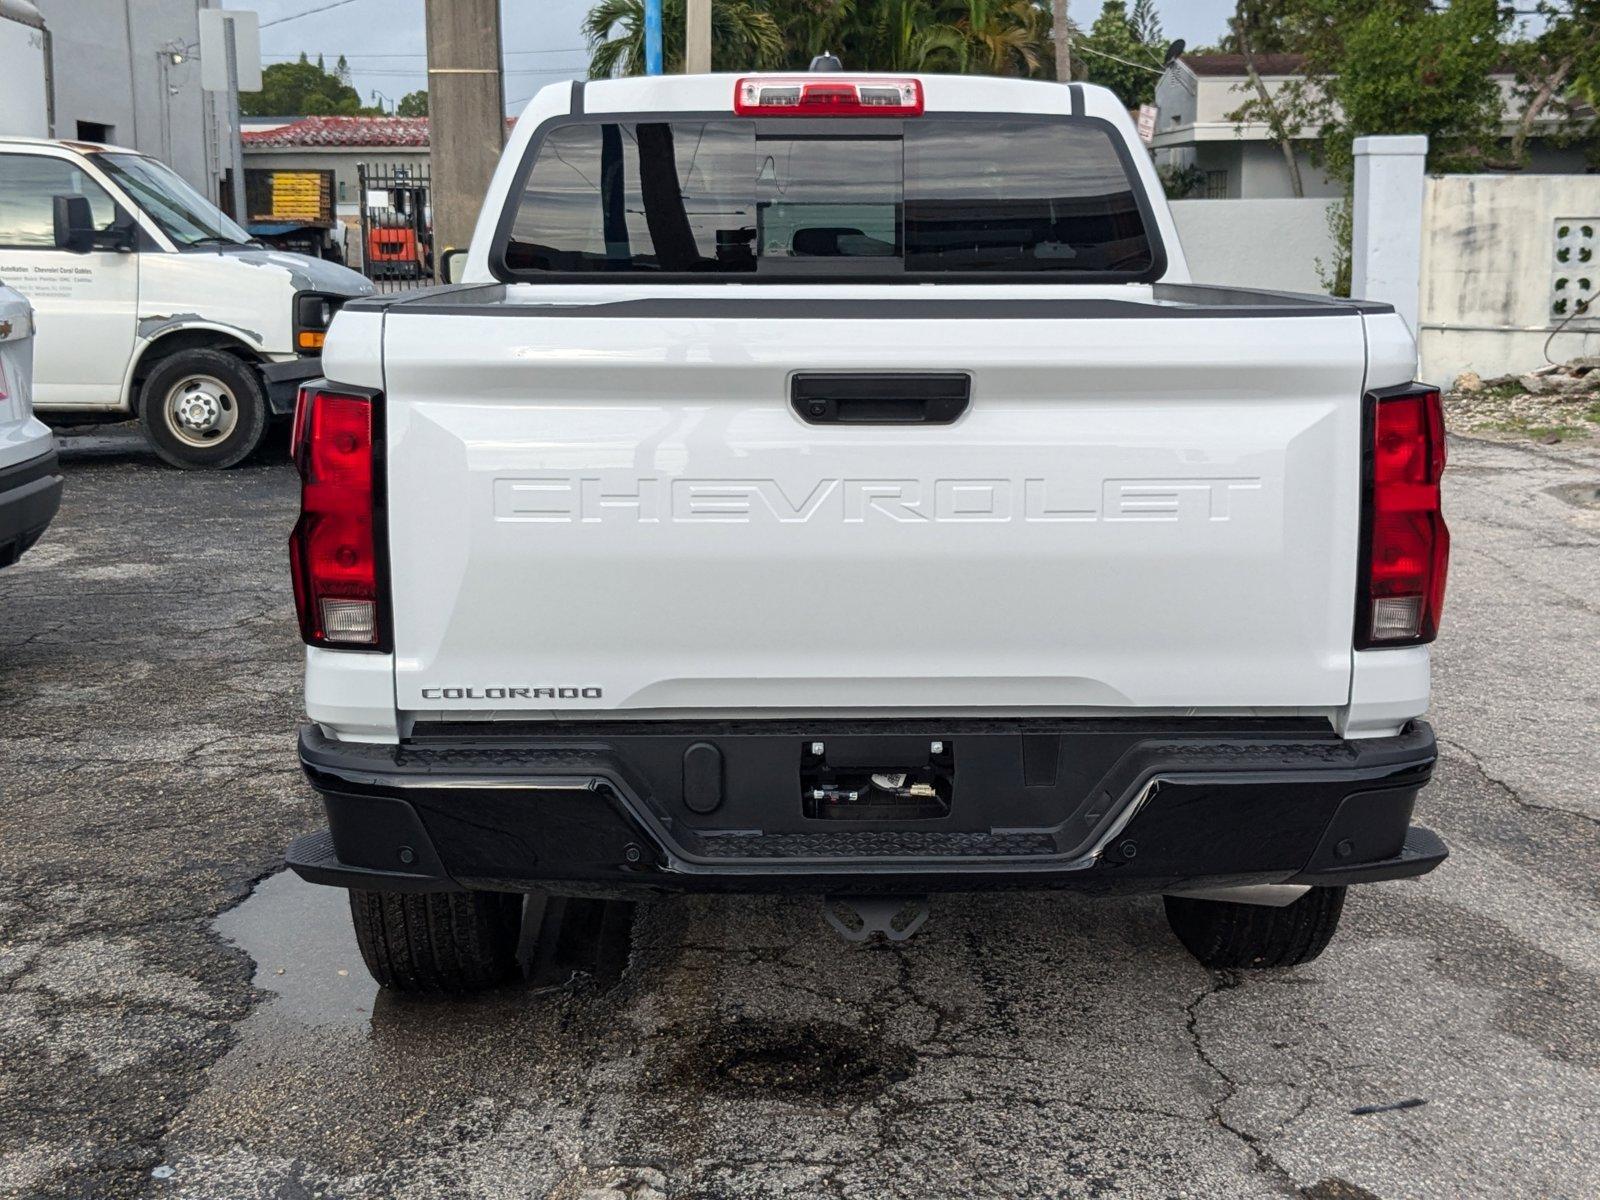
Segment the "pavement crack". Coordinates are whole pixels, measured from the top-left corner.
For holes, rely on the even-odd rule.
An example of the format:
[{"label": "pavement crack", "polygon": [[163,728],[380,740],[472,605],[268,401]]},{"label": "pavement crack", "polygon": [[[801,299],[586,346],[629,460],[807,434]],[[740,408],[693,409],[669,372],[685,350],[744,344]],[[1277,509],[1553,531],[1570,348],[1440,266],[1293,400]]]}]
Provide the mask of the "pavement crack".
[{"label": "pavement crack", "polygon": [[1488,783],[1504,792],[1517,806],[1530,811],[1573,818],[1600,826],[1600,818],[1585,813],[1555,805],[1541,803],[1527,799],[1517,787],[1489,772],[1478,754],[1460,742],[1440,737],[1438,743],[1463,757],[1472,769]]},{"label": "pavement crack", "polygon": [[1284,1195],[1298,1197],[1307,1195],[1294,1182],[1287,1170],[1277,1161],[1260,1137],[1230,1122],[1224,1108],[1239,1092],[1239,1083],[1209,1054],[1199,1027],[1199,1011],[1202,1004],[1212,997],[1243,986],[1243,979],[1237,972],[1226,970],[1211,971],[1211,982],[1185,1007],[1187,1032],[1196,1055],[1200,1062],[1222,1082],[1225,1092],[1221,1098],[1211,1104],[1210,1119],[1215,1125],[1241,1142],[1251,1154],[1255,1169],[1270,1180]]}]

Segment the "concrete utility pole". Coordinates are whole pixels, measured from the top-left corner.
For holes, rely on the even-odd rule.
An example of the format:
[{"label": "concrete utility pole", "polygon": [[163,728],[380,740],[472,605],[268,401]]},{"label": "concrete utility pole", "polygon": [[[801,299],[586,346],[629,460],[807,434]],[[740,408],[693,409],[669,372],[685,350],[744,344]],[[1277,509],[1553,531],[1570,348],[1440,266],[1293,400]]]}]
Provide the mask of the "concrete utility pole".
[{"label": "concrete utility pole", "polygon": [[1055,46],[1056,74],[1059,82],[1068,82],[1071,78],[1071,56],[1068,11],[1068,0],[1052,0],[1052,30]]},{"label": "concrete utility pole", "polygon": [[435,262],[445,249],[468,247],[479,211],[503,147],[505,128],[499,0],[426,0],[432,215]]},{"label": "concrete utility pole", "polygon": [[686,45],[685,72],[689,74],[709,73],[711,69],[711,0],[686,0]]}]

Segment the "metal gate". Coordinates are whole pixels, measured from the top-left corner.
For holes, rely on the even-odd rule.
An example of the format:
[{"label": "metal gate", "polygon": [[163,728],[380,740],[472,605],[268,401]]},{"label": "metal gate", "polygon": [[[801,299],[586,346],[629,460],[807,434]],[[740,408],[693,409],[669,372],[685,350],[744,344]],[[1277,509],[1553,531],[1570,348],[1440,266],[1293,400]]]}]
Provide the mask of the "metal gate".
[{"label": "metal gate", "polygon": [[434,267],[430,182],[428,165],[359,163],[358,182],[361,197],[360,256],[361,269],[383,292],[430,286],[434,280]]}]

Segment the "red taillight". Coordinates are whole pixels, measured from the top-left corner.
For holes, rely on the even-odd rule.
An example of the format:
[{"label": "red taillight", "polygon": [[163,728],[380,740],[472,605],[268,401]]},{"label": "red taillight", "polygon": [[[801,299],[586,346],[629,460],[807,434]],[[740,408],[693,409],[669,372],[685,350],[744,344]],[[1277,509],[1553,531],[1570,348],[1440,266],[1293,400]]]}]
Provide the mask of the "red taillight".
[{"label": "red taillight", "polygon": [[1363,519],[1362,591],[1356,641],[1357,649],[1431,642],[1436,637],[1444,598],[1450,538],[1441,510],[1440,482],[1446,459],[1446,443],[1440,391],[1415,384],[1403,390],[1370,395],[1370,445]]},{"label": "red taillight", "polygon": [[734,103],[735,113],[747,116],[917,116],[924,111],[923,93],[919,80],[899,78],[820,79],[815,75],[792,77],[746,77],[736,81]]},{"label": "red taillight", "polygon": [[375,395],[336,391],[313,385],[300,390],[290,450],[302,479],[301,513],[290,539],[291,570],[302,637],[308,644],[341,648],[386,649],[377,527],[378,509],[374,463],[377,411]]}]

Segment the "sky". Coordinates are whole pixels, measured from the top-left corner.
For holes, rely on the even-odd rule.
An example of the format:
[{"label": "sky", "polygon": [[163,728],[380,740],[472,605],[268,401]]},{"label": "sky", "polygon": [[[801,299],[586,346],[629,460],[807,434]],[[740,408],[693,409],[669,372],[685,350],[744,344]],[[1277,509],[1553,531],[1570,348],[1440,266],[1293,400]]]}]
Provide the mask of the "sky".
[{"label": "sky", "polygon": [[[227,7],[255,9],[260,15],[263,62],[291,61],[303,50],[314,59],[320,52],[330,68],[342,52],[352,68],[352,81],[365,104],[381,103],[390,109],[405,93],[426,87],[422,0],[236,0]],[[579,24],[593,0],[502,0],[502,32],[506,70],[505,89],[508,111],[517,112],[540,87],[585,75],[589,56]],[[1167,0],[1157,3],[1167,35],[1197,45],[1215,42],[1223,33],[1226,16],[1234,9],[1234,0]],[[1081,27],[1089,24],[1100,9],[1100,0],[1070,0],[1070,15]]]}]

